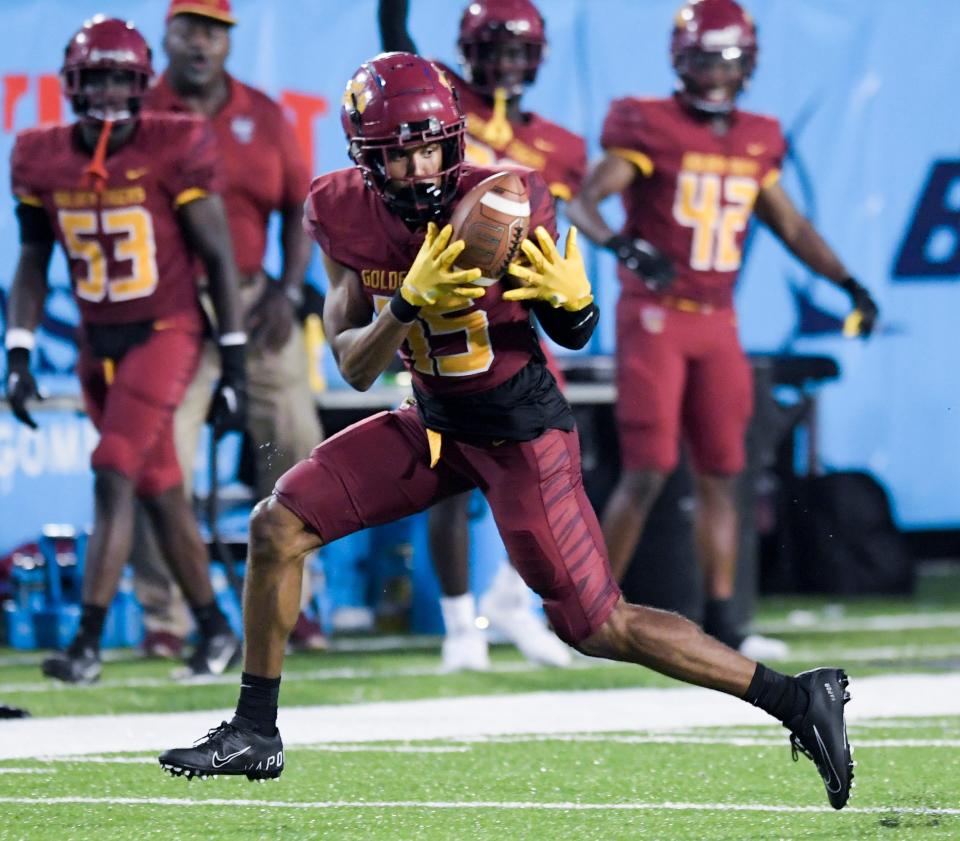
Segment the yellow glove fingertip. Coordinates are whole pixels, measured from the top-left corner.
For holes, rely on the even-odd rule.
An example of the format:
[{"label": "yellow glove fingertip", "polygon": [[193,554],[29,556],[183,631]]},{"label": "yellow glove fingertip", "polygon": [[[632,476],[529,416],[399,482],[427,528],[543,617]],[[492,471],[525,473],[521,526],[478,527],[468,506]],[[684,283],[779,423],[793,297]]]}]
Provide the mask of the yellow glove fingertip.
[{"label": "yellow glove fingertip", "polygon": [[860,335],[862,324],[862,314],[859,309],[854,309],[846,318],[843,325],[843,335],[848,338],[854,338]]}]

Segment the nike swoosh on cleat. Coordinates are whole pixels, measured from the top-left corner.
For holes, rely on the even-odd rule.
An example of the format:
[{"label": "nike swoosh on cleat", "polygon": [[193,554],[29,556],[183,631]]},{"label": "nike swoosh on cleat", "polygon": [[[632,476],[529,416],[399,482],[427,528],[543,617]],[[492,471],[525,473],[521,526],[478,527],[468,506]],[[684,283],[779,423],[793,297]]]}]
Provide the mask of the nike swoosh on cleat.
[{"label": "nike swoosh on cleat", "polygon": [[[838,793],[841,788],[840,780],[831,760],[825,744],[820,735],[817,727],[813,724],[813,731],[817,741],[823,760],[823,766],[828,769],[828,773],[824,774],[821,768],[821,774],[828,792],[833,793]],[[831,787],[832,780],[836,780],[835,787]]]},{"label": "nike swoosh on cleat", "polygon": [[248,745],[248,746],[223,758],[219,757],[218,752],[215,751],[212,758],[212,766],[215,768],[220,768],[222,767],[232,760],[242,755],[252,749],[253,745]]}]

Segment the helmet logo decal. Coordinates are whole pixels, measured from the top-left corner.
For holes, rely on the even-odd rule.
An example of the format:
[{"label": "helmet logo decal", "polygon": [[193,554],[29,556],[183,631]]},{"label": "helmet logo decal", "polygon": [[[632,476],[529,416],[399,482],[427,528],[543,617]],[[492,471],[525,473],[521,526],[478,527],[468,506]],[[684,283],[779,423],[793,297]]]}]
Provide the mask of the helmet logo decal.
[{"label": "helmet logo decal", "polygon": [[90,51],[89,58],[90,62],[113,61],[121,63],[136,63],[139,57],[131,50],[105,50],[94,48]]},{"label": "helmet logo decal", "polygon": [[736,46],[739,44],[743,33],[740,25],[734,24],[721,29],[708,30],[704,31],[701,37],[701,43],[705,49],[721,49],[725,47]]},{"label": "helmet logo decal", "polygon": [[352,109],[362,115],[372,98],[372,94],[367,88],[361,80],[357,79],[353,79],[348,83],[343,100],[343,105],[347,110]]}]

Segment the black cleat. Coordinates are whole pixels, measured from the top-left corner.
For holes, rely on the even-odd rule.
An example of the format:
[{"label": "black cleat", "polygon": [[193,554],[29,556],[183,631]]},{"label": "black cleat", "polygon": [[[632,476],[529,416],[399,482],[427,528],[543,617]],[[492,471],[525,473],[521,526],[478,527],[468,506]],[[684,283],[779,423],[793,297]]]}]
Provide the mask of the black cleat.
[{"label": "black cleat", "polygon": [[851,697],[848,689],[849,679],[841,668],[820,668],[801,673],[796,676],[811,697],[805,714],[783,724],[791,731],[790,739],[794,761],[798,760],[798,753],[802,753],[814,762],[823,780],[830,803],[836,809],[842,809],[847,803],[853,783],[853,769],[852,750],[847,737],[844,707]]},{"label": "black cleat", "polygon": [[0,719],[6,719],[25,718],[30,717],[30,713],[23,709],[2,704],[0,704]]},{"label": "black cleat", "polygon": [[44,675],[67,683],[80,684],[91,684],[99,680],[102,668],[99,651],[95,648],[78,644],[74,642],[64,651],[54,653],[43,660],[42,669]]},{"label": "black cleat", "polygon": [[240,639],[231,631],[227,631],[201,638],[194,650],[186,661],[186,669],[177,675],[188,678],[223,674],[227,669],[232,667],[240,661],[242,651]]},{"label": "black cleat", "polygon": [[204,779],[209,776],[226,775],[245,775],[250,781],[280,778],[284,765],[282,741],[278,730],[271,736],[267,736],[248,726],[246,720],[236,716],[232,722],[222,722],[220,726],[211,730],[191,748],[170,749],[162,753],[159,758],[160,766],[174,776],[186,776],[187,780],[197,777]]}]

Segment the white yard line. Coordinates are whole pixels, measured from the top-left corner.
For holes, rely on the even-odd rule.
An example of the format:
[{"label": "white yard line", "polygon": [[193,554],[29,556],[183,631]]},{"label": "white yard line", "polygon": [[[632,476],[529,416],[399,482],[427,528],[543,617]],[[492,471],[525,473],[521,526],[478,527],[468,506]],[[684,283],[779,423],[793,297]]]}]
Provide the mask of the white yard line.
[{"label": "white yard line", "polygon": [[960,628],[960,612],[917,613],[907,614],[878,615],[862,617],[848,617],[829,619],[815,611],[804,612],[807,620],[803,621],[778,620],[753,622],[752,627],[756,632],[766,634],[801,633],[833,633],[845,631],[891,631],[945,628]]},{"label": "white yard line", "polygon": [[[297,751],[303,752],[366,753],[437,754],[467,753],[473,748],[469,745],[395,745],[337,744],[298,745]],[[71,756],[37,756],[36,760],[49,763],[110,764],[140,764],[157,765],[157,759],[155,755],[134,757],[128,756],[73,755]],[[42,773],[42,769],[35,769],[24,773]],[[13,773],[7,769],[0,768],[0,773]]]},{"label": "white yard line", "polygon": [[[281,708],[279,724],[286,745],[451,739],[518,734],[559,734],[672,730],[695,727],[770,724],[770,718],[760,710],[729,696],[697,688],[627,689],[528,693],[341,705]],[[232,709],[194,712],[61,717],[13,720],[0,723],[0,759],[161,750],[170,747],[188,745],[218,723],[232,717]],[[853,699],[847,709],[849,722],[882,717],[914,717],[960,715],[960,674],[894,675],[854,679],[851,683]]]},{"label": "white yard line", "polygon": [[[669,802],[597,803],[569,802],[485,801],[323,801],[312,802],[209,798],[193,800],[184,798],[82,797],[65,796],[61,797],[0,797],[0,803],[16,805],[100,805],[196,807],[244,807],[303,810],[321,809],[415,809],[490,810],[567,811],[686,811],[836,814],[832,807],[750,803],[738,804],[722,803]],[[925,808],[892,806],[848,807],[838,817],[850,814],[907,814],[949,816],[960,815],[960,808]]]},{"label": "white yard line", "polygon": [[0,775],[31,775],[56,773],[56,769],[42,768],[28,768],[7,767],[3,768],[0,768]]}]

